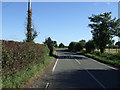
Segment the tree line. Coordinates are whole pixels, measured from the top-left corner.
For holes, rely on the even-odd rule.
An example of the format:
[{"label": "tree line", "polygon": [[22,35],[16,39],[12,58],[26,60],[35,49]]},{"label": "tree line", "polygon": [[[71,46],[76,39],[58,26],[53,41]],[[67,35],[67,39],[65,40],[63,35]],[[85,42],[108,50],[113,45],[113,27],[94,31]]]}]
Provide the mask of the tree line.
[{"label": "tree line", "polygon": [[[120,19],[113,18],[112,20],[111,13],[112,12],[104,12],[106,13],[95,15],[93,15],[90,17],[87,18],[89,19],[91,23],[88,26],[92,29],[91,34],[92,32],[92,40],[89,40],[85,45],[85,41],[83,40],[79,42],[71,42],[68,47],[69,50],[72,51],[79,51],[83,49],[83,48],[87,48],[86,49],[87,52],[91,52],[94,51],[95,48],[100,49],[100,52],[103,53],[104,53],[105,48],[109,46],[109,47],[113,45],[114,42],[113,37],[118,36],[120,39]],[[115,44],[120,47],[120,43],[119,41]]]},{"label": "tree line", "polygon": [[[93,15],[90,17],[87,18],[89,19],[91,23],[88,26],[92,29],[91,31],[92,35],[92,39],[87,42],[84,40],[82,40],[78,42],[71,42],[68,47],[69,50],[72,51],[80,51],[84,49],[82,48],[86,48],[87,53],[88,52],[90,52],[94,51],[95,48],[100,49],[100,52],[103,53],[104,53],[104,51],[106,47],[110,47],[113,46],[114,40],[112,40],[114,36],[115,37],[116,36],[120,38],[120,19],[112,18],[111,16],[111,12],[104,12],[106,13],[95,15]],[[36,31],[32,28],[30,27],[31,25],[31,23],[28,16],[27,32],[28,31],[31,31],[31,33],[29,36],[29,32],[26,33],[26,40],[24,41],[29,42],[34,42],[34,40],[37,36],[38,35]],[[54,49],[54,47],[64,48],[66,46],[62,43],[60,43],[58,47],[57,42],[58,41],[53,41],[50,37],[45,40],[44,44],[46,44],[50,50],[50,55],[51,55]],[[119,46],[120,48],[120,44],[119,40],[116,44],[116,46]]]}]

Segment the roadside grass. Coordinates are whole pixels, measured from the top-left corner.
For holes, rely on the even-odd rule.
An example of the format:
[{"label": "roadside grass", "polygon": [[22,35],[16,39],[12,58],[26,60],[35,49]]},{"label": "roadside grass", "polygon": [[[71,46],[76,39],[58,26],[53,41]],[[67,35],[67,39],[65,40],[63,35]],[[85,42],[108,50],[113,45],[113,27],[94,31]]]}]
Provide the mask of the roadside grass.
[{"label": "roadside grass", "polygon": [[109,53],[104,53],[100,55],[101,54],[91,53],[84,53],[84,55],[92,58],[104,63],[112,65],[118,68],[120,68],[120,54],[118,53],[111,54]]},{"label": "roadside grass", "polygon": [[47,56],[45,59],[44,63],[42,63],[32,64],[25,69],[24,69],[19,72],[14,73],[14,75],[10,76],[12,75],[2,76],[2,82],[3,80],[2,84],[2,88],[21,88],[22,86],[23,85],[31,79],[29,78],[31,78],[37,74],[38,72],[42,71],[42,69],[46,67],[53,58],[54,57]]},{"label": "roadside grass", "polygon": [[69,49],[65,47],[66,48],[58,48],[58,47],[54,49],[58,50],[57,49],[59,50],[64,49]]},{"label": "roadside grass", "polygon": [[[84,50],[80,50],[82,51],[76,52],[75,53],[84,55],[88,57],[92,58],[99,61],[103,63],[109,64],[115,67],[120,68],[120,53],[110,53],[106,52],[102,54],[101,55],[99,51],[96,51],[92,53],[86,53],[86,51]],[[114,48],[114,50],[115,50],[115,49]]]}]

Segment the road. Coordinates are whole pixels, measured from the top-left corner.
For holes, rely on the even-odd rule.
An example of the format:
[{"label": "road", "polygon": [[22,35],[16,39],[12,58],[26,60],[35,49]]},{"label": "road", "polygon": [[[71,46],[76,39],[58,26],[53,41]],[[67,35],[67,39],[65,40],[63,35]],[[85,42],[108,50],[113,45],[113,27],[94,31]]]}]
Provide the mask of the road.
[{"label": "road", "polygon": [[41,78],[39,78],[29,87],[34,88],[45,88],[47,89],[52,88],[50,89],[57,88],[105,88],[120,88],[120,72],[119,70],[115,68],[99,62],[90,58],[86,57],[82,55],[78,55],[74,53],[68,52],[64,50],[57,50],[58,58],[52,68],[50,68],[48,72]]}]

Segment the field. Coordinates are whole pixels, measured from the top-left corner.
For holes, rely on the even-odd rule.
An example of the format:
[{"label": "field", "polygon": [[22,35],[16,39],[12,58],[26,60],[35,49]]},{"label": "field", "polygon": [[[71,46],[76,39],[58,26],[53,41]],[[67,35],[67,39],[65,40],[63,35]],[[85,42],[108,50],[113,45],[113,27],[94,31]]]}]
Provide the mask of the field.
[{"label": "field", "polygon": [[[118,53],[119,52],[120,54],[120,49],[105,49],[105,53]],[[95,51],[100,51],[96,49]]]}]

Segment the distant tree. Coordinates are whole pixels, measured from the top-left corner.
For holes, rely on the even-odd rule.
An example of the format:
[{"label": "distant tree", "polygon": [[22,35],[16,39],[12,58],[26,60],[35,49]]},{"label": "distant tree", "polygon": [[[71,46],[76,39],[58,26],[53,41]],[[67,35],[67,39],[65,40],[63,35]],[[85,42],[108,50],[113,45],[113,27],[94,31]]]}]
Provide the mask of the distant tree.
[{"label": "distant tree", "polygon": [[81,40],[79,41],[83,50],[84,46],[85,48],[86,41],[87,40]]},{"label": "distant tree", "polygon": [[58,47],[57,42],[58,41],[53,41],[53,45],[54,47]]},{"label": "distant tree", "polygon": [[50,53],[48,54],[53,55],[53,51],[54,47],[53,49],[54,45],[54,41],[52,41],[52,40],[49,36],[46,40],[45,38],[45,42],[42,42],[47,45],[50,51]]},{"label": "distant tree", "polygon": [[85,46],[87,54],[88,53],[94,52],[95,48],[95,44],[93,40],[89,40],[86,44]]},{"label": "distant tree", "polygon": [[71,42],[68,47],[69,51],[75,51],[75,47],[77,43],[78,42]]},{"label": "distant tree", "polygon": [[82,40],[78,42],[71,42],[68,47],[69,51],[79,51],[83,50],[83,49],[85,46],[86,41],[84,40]]},{"label": "distant tree", "polygon": [[75,45],[75,51],[81,51],[83,48],[84,47],[82,42],[77,42]]},{"label": "distant tree", "polygon": [[92,15],[92,17],[89,17],[90,21],[94,23],[90,24],[89,23],[89,27],[90,27],[94,30],[91,31],[93,36],[93,39],[95,43],[100,50],[101,53],[103,53],[105,48],[107,44],[109,44],[110,41],[113,37],[114,33],[112,32],[116,31],[115,28],[117,28],[117,23],[116,25],[117,22],[115,18],[113,19],[111,19],[111,15],[110,17],[111,12],[106,12],[108,13],[105,13],[97,15]]},{"label": "distant tree", "polygon": [[114,44],[119,46],[117,47],[120,47],[120,41],[119,41]]},{"label": "distant tree", "polygon": [[59,46],[59,48],[64,48],[66,46],[62,43],[60,43]]}]

